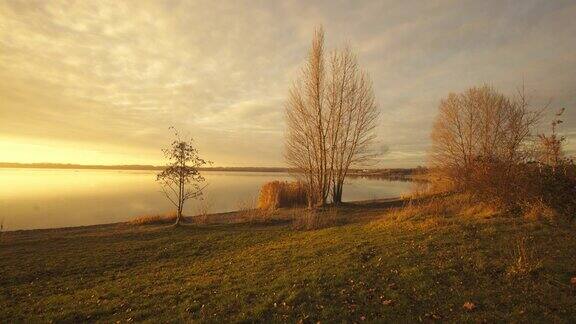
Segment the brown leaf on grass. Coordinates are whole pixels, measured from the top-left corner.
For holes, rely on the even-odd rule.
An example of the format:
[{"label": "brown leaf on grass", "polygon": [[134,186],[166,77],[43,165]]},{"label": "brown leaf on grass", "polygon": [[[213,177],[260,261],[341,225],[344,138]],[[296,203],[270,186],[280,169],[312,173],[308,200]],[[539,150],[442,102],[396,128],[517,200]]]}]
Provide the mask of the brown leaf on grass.
[{"label": "brown leaf on grass", "polygon": [[469,311],[475,310],[476,306],[474,303],[470,302],[466,302],[463,304],[463,308]]},{"label": "brown leaf on grass", "polygon": [[390,306],[388,305],[393,305],[394,301],[393,303],[393,300],[387,299],[389,300],[384,300],[383,303],[383,305]]}]

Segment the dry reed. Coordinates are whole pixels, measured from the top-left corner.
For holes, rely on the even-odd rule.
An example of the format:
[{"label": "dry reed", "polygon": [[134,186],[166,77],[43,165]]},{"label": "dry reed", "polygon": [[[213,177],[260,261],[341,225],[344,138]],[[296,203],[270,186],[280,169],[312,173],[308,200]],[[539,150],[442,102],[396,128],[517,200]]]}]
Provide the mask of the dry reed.
[{"label": "dry reed", "polygon": [[176,213],[174,212],[164,214],[148,215],[144,215],[138,216],[127,222],[132,225],[150,225],[163,224],[174,223],[176,220]]},{"label": "dry reed", "polygon": [[258,209],[271,210],[283,207],[288,207],[305,206],[307,202],[307,193],[306,186],[301,182],[289,182],[274,181],[264,184],[261,189],[258,200]]}]

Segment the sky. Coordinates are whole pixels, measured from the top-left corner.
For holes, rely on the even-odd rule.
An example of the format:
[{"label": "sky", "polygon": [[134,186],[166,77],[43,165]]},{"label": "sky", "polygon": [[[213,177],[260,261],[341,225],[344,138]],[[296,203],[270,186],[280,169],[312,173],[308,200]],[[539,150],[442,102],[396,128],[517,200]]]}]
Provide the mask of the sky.
[{"label": "sky", "polygon": [[231,1],[23,1],[0,1],[0,162],[51,162],[90,164],[162,164],[161,148],[170,142],[170,125],[194,138],[201,154],[218,166],[283,166],[284,104],[291,84],[297,76],[306,56],[314,28],[323,25],[328,48],[333,49],[348,44],[358,53],[360,65],[371,75],[380,114],[377,130],[378,167],[407,167],[425,165],[431,128],[440,100],[448,94],[486,83],[511,96],[523,84],[534,108],[549,106],[549,112],[566,106],[562,133],[568,137],[568,152],[576,150],[576,1],[532,0],[504,1]]}]

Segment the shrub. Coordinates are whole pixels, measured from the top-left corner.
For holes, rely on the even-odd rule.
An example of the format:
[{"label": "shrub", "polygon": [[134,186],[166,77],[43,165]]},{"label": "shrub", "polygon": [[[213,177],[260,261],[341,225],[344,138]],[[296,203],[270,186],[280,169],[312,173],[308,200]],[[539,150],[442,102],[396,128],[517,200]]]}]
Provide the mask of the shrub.
[{"label": "shrub", "polygon": [[441,172],[444,179],[448,179],[455,190],[470,192],[482,198],[495,198],[507,203],[514,200],[514,191],[510,189],[510,185],[516,185],[517,171],[525,162],[529,161],[531,151],[526,144],[540,117],[540,112],[530,110],[523,94],[518,98],[509,98],[492,87],[486,86],[471,88],[464,92],[456,94],[452,93],[441,101],[438,115],[435,121],[431,136],[432,141],[431,160],[435,169]]},{"label": "shrub", "polygon": [[[532,136],[540,119],[541,111],[531,111],[523,93],[517,98],[508,98],[491,87],[484,86],[479,88],[472,88],[460,94],[452,94],[442,100],[432,133],[432,143],[431,160],[437,176],[431,177],[432,181],[429,190],[465,193],[471,196],[476,200],[494,208],[540,218],[538,214],[542,213],[544,217],[559,220],[574,220],[576,216],[576,191],[575,168],[572,160],[563,153],[563,144],[566,138],[557,134],[557,126],[562,123],[561,117],[563,108],[556,116],[552,123],[552,130],[550,134],[540,134],[536,137]],[[423,196],[417,189],[416,196]]]},{"label": "shrub", "polygon": [[261,209],[271,210],[283,207],[288,207],[305,206],[307,203],[307,190],[305,185],[301,182],[290,182],[272,181],[263,185],[260,191],[258,201],[258,208]]},{"label": "shrub", "polygon": [[525,212],[528,216],[547,219],[557,223],[574,220],[576,216],[576,167],[573,159],[565,154],[563,146],[566,138],[558,134],[557,126],[564,122],[560,118],[566,109],[561,109],[555,116],[551,124],[551,132],[547,134],[539,134],[536,149],[536,161],[526,166],[524,181],[525,189],[522,193],[525,204]]},{"label": "shrub", "polygon": [[522,207],[525,216],[529,218],[545,219],[554,223],[570,222],[575,220],[576,216],[576,167],[573,164],[564,166],[560,169],[554,169],[549,166],[537,166],[533,165],[530,169],[526,171],[526,184],[522,191],[523,202]]},{"label": "shrub", "polygon": [[132,225],[153,225],[162,224],[175,223],[177,215],[178,214],[174,212],[164,214],[148,215],[144,215],[138,216],[127,222]]}]

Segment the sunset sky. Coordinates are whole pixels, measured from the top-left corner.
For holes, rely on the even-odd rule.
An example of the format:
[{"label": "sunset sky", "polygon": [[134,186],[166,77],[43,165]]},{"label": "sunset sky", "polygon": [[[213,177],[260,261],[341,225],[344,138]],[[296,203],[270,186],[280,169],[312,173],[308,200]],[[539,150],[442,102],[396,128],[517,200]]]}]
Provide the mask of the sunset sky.
[{"label": "sunset sky", "polygon": [[161,164],[161,147],[170,140],[170,124],[194,137],[202,154],[219,166],[283,166],[284,103],[290,86],[303,63],[315,25],[324,25],[329,49],[348,42],[358,52],[360,63],[371,74],[381,115],[377,130],[380,167],[414,166],[425,163],[431,125],[440,99],[452,91],[461,91],[471,86],[488,83],[511,95],[523,82],[536,108],[550,102],[553,109],[567,107],[562,131],[569,139],[569,151],[576,149],[576,1],[215,1],[10,1],[0,1],[0,162],[52,162],[94,164]]}]

